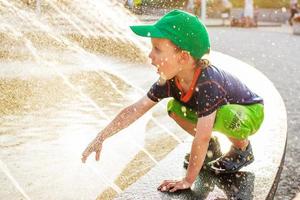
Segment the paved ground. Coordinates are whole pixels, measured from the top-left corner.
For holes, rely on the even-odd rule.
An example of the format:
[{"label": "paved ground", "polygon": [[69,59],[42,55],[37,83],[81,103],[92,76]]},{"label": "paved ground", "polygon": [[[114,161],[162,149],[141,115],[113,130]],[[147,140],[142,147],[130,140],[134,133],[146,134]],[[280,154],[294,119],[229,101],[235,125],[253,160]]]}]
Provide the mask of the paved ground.
[{"label": "paved ground", "polygon": [[291,35],[291,28],[286,26],[279,28],[266,28],[250,29],[228,28],[208,28],[211,35],[213,49],[235,57],[245,62],[254,66],[266,75],[274,84],[280,93],[285,103],[288,115],[288,142],[285,163],[276,195],[274,199],[292,199],[296,193],[300,191],[300,153],[299,136],[298,131],[300,127],[300,118],[298,101],[300,103],[300,72],[299,68],[300,60],[300,36]]}]

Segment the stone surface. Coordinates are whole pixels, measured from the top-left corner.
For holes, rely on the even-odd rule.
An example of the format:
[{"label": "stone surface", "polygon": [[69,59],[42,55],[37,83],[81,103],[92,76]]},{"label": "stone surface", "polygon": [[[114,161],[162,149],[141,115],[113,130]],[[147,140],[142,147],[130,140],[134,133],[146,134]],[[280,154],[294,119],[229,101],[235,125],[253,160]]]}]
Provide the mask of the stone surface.
[{"label": "stone surface", "polygon": [[253,172],[240,172],[235,174],[229,175],[218,176],[207,170],[202,169],[200,174],[197,178],[196,182],[192,190],[190,189],[173,193],[161,192],[156,190],[162,179],[169,179],[176,176],[184,175],[186,171],[182,166],[182,159],[187,151],[189,150],[190,144],[186,143],[180,145],[165,159],[161,162],[148,174],[126,191],[126,192],[116,199],[118,200],[123,199],[146,199],[152,199],[192,199],[241,199],[245,200],[249,199],[253,199],[254,182],[256,177]]},{"label": "stone surface", "polygon": [[209,28],[212,41],[212,48],[219,51],[235,57],[255,67],[267,76],[273,83],[281,95],[285,103],[288,117],[288,137],[285,161],[278,188],[274,199],[282,200],[291,199],[300,191],[300,161],[299,130],[300,126],[299,121],[300,117],[299,113],[300,81],[300,72],[299,68],[300,58],[296,52],[300,52],[300,37],[292,34],[292,28],[288,26],[283,26],[275,28],[241,29],[223,28],[225,29],[213,28]]}]

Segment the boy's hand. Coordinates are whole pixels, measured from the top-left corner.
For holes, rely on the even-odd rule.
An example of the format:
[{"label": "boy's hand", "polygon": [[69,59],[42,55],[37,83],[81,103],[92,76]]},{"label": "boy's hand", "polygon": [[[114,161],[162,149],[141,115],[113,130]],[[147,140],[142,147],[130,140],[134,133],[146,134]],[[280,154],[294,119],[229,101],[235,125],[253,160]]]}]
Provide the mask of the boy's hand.
[{"label": "boy's hand", "polygon": [[180,180],[167,180],[163,181],[163,182],[157,189],[163,192],[167,191],[172,192],[174,192],[178,190],[182,190],[190,188],[192,185],[192,183],[190,183],[184,179]]},{"label": "boy's hand", "polygon": [[82,158],[81,159],[84,164],[86,160],[89,155],[93,152],[95,152],[96,153],[95,158],[96,161],[98,161],[100,157],[100,153],[102,148],[102,142],[96,139],[92,141],[92,144],[91,142],[87,148],[86,148],[82,154]]}]

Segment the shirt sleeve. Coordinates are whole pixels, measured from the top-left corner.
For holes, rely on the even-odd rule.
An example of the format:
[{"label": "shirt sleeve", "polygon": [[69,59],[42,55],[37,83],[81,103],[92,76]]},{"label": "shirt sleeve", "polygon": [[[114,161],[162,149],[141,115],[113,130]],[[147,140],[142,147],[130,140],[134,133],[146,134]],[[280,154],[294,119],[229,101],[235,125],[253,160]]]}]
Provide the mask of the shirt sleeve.
[{"label": "shirt sleeve", "polygon": [[160,85],[158,81],[154,83],[148,92],[147,95],[150,99],[156,102],[158,102],[164,98],[169,97],[170,97],[170,85],[169,81],[166,81],[165,84],[161,85]]},{"label": "shirt sleeve", "polygon": [[198,97],[197,95],[196,99],[197,98],[196,104],[197,110],[197,116],[199,117],[203,117],[208,115],[212,113],[216,110],[222,105],[226,104],[226,92],[222,86],[218,83],[214,81],[206,81],[202,83],[198,85],[197,85],[196,89]]}]

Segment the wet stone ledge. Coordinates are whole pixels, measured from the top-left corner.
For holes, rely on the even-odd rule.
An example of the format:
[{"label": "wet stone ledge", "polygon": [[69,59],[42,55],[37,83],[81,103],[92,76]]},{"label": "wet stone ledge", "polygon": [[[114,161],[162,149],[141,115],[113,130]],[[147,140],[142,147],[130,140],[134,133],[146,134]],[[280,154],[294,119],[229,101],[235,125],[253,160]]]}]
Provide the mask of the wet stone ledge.
[{"label": "wet stone ledge", "polygon": [[[183,160],[185,153],[189,151],[191,143],[184,143],[180,145],[173,151],[162,161],[146,175],[128,188],[120,195],[116,198],[117,200],[128,199],[133,199],[137,200],[142,199],[160,199],[164,200],[175,199],[181,200],[222,199],[247,200],[258,199],[273,199],[272,189],[268,188],[274,182],[271,178],[267,179],[256,174],[256,170],[262,170],[257,166],[249,170],[243,170],[234,174],[222,175],[216,175],[212,172],[206,169],[202,168],[199,175],[191,189],[171,193],[158,191],[157,188],[163,180],[180,178],[185,175],[186,171],[183,167]],[[277,183],[274,186],[276,190]],[[278,168],[280,171],[281,167]]]}]

